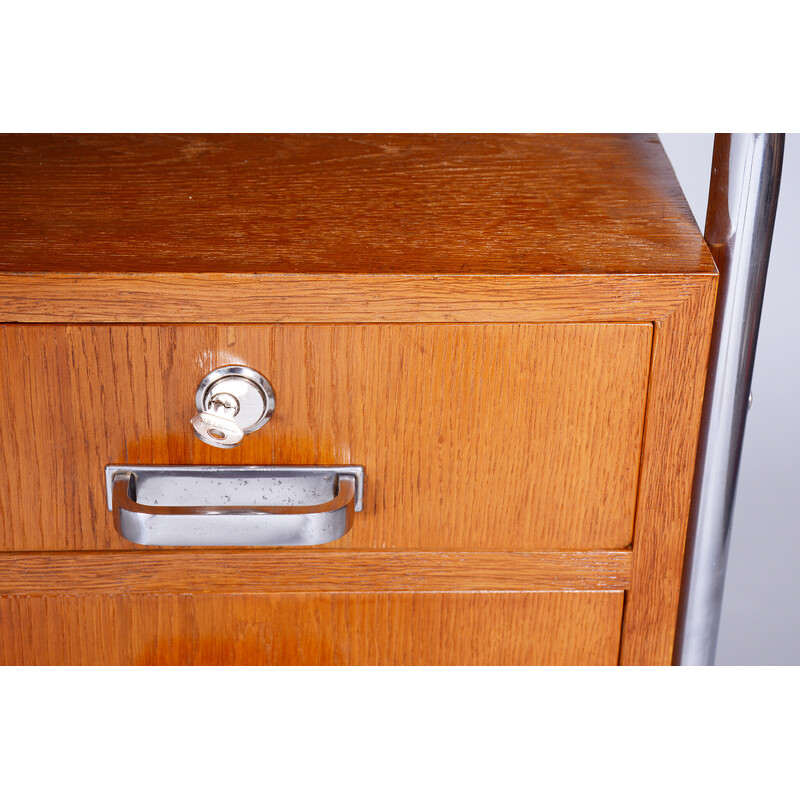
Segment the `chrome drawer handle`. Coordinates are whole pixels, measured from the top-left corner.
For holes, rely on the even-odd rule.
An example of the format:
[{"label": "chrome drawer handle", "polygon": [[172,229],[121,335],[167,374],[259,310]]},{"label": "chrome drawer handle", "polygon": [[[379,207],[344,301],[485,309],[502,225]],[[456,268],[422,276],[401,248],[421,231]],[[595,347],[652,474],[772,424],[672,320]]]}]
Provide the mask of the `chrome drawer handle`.
[{"label": "chrome drawer handle", "polygon": [[177,546],[300,546],[322,544],[339,539],[351,528],[355,511],[362,511],[364,471],[361,466],[331,467],[256,467],[113,465],[105,469],[108,509],[113,512],[116,530],[127,540],[144,545]]}]

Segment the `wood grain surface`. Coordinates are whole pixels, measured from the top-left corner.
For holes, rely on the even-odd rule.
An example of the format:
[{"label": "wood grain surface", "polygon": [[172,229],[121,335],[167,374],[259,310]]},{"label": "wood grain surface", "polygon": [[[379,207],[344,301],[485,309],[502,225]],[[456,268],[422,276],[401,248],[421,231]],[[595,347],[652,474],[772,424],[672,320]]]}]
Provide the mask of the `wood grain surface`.
[{"label": "wood grain surface", "polygon": [[117,595],[0,598],[0,664],[101,665],[158,664],[392,665],[617,664],[623,592],[593,593],[576,592],[364,593],[277,594]]},{"label": "wood grain surface", "polygon": [[[441,325],[277,326],[1,326],[0,331],[0,388],[14,424],[0,440],[0,550],[81,550],[134,548],[115,532],[106,504],[103,468],[108,464],[361,464],[366,470],[365,508],[346,537],[325,548],[536,550],[541,549],[619,549],[631,543],[653,325]],[[196,387],[207,371],[226,364],[246,364],[265,373],[278,396],[273,419],[234,450],[220,450],[196,440],[190,425]]]},{"label": "wood grain surface", "polygon": [[18,553],[0,553],[0,595],[37,595],[230,592],[253,593],[337,591],[471,591],[618,590],[630,587],[631,550],[521,553],[398,551],[325,551],[305,549],[193,551]]},{"label": "wood grain surface", "polygon": [[705,285],[717,283],[712,264],[709,274],[644,276],[594,275],[426,275],[255,275],[211,273],[177,274],[42,273],[14,274],[0,272],[0,322],[57,323],[309,323],[429,323],[452,322],[477,323],[528,322],[648,322],[667,317]]},{"label": "wood grain surface", "polygon": [[713,284],[689,300],[670,317],[657,323],[653,346],[653,357],[635,527],[632,584],[626,599],[621,664],[671,664],[690,502],[716,290]]},{"label": "wood grain surface", "polygon": [[0,137],[0,270],[75,272],[278,272],[490,274],[707,272],[710,262],[690,210],[656,135],[600,135],[468,134],[446,135],[10,135]]}]

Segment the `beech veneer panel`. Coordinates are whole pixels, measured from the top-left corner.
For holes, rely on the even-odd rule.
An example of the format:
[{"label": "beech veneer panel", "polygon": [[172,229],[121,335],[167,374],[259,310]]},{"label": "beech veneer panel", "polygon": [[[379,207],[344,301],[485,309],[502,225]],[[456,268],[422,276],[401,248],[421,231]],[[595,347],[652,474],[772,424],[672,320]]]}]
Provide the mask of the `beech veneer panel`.
[{"label": "beech veneer panel", "polygon": [[383,135],[7,135],[0,138],[0,269],[12,271],[182,271],[386,273],[603,273],[708,271],[711,261],[666,155],[655,135],[537,135],[533,134]]},{"label": "beech veneer panel", "polygon": [[340,665],[606,664],[617,664],[623,592],[502,593],[342,593],[247,595],[139,595],[0,598],[0,662],[4,664],[225,664]]},{"label": "beech veneer panel", "polygon": [[[366,470],[365,511],[357,515],[352,531],[328,548],[380,549],[587,550],[624,548],[631,542],[653,327],[647,324],[439,325],[127,326],[1,326],[0,331],[0,386],[9,418],[17,421],[0,439],[0,548],[6,550],[88,550],[133,548],[115,532],[106,505],[103,467],[108,463],[187,464],[363,464]],[[274,385],[278,401],[273,419],[235,450],[219,450],[196,440],[190,426],[197,383],[212,367],[242,363],[262,371]]]}]

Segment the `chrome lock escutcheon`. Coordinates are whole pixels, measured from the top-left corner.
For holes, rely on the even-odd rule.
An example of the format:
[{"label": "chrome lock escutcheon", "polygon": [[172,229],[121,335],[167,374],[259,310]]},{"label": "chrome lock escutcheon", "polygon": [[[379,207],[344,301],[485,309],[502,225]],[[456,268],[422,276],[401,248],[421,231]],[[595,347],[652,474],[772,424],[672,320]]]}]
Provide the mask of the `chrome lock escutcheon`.
[{"label": "chrome lock escutcheon", "polygon": [[195,400],[197,413],[192,420],[192,426],[198,439],[214,447],[231,448],[238,446],[246,435],[262,427],[271,417],[275,408],[275,394],[269,381],[259,372],[246,366],[232,365],[215,369],[203,378],[196,391]]}]

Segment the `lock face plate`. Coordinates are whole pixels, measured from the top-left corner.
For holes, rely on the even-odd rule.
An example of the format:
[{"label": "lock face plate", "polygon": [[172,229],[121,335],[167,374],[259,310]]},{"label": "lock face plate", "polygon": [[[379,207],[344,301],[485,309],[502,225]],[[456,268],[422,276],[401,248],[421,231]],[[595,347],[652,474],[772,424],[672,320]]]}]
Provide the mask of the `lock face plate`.
[{"label": "lock face plate", "polygon": [[245,366],[233,365],[216,369],[205,376],[198,386],[195,399],[198,413],[208,412],[215,414],[229,415],[245,434],[253,432],[263,426],[271,417],[275,408],[275,394],[269,381],[257,371]]}]

